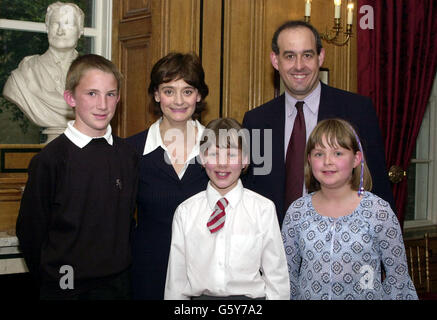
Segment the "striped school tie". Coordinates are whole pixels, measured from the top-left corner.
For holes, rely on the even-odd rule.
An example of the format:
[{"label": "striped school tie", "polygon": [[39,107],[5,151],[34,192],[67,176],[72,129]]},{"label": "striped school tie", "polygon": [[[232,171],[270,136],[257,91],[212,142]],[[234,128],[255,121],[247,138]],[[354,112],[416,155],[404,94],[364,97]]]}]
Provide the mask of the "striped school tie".
[{"label": "striped school tie", "polygon": [[218,231],[224,226],[225,220],[225,209],[228,204],[228,202],[226,198],[222,198],[217,201],[217,202],[215,206],[214,211],[211,215],[207,223],[207,226],[211,233],[214,233]]}]

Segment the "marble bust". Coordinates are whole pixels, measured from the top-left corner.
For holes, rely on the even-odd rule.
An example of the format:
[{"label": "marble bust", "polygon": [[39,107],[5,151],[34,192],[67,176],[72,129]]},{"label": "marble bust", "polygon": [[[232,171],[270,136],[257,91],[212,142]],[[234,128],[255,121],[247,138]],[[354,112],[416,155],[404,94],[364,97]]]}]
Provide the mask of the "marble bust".
[{"label": "marble bust", "polygon": [[17,105],[30,120],[38,126],[47,128],[42,132],[48,134],[48,141],[54,138],[65,130],[68,121],[74,119],[74,110],[65,102],[63,95],[65,88],[65,80],[68,69],[71,63],[79,54],[76,50],[77,42],[84,30],[84,13],[76,4],[57,2],[48,6],[45,20],[48,36],[49,48],[44,54],[28,56],[21,61],[17,69],[13,70],[6,83],[3,90],[3,96]]}]

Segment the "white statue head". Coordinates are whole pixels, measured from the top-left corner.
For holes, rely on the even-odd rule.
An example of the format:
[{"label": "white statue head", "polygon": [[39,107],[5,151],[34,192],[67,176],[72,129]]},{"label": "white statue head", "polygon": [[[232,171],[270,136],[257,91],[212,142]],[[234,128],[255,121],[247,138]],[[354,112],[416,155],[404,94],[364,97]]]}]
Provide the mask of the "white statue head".
[{"label": "white statue head", "polygon": [[75,48],[78,40],[84,31],[84,12],[75,4],[69,3],[56,2],[48,6],[45,19],[48,35],[48,40],[50,47],[60,50],[71,50]]}]

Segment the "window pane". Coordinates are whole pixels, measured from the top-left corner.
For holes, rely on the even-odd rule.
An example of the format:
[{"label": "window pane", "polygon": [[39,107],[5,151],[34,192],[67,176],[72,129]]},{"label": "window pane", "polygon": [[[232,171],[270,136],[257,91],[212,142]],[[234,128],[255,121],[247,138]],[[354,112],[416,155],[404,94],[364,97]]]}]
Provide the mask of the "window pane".
[{"label": "window pane", "polygon": [[[43,54],[48,48],[48,42],[46,33],[29,32],[25,31],[9,30],[4,30],[0,29],[0,67],[1,65],[0,74],[0,79],[3,88],[4,81],[9,75],[11,71],[15,69],[23,58],[30,55],[39,54]],[[76,50],[81,54],[92,53],[92,39],[89,37],[82,37],[78,41]]]},{"label": "window pane", "polygon": [[[0,89],[3,93],[3,87],[11,72],[18,67],[19,62],[26,56],[45,52],[48,47],[47,35],[48,34],[7,30],[0,30],[1,47],[0,50]],[[0,96],[0,143],[40,143],[40,131],[39,127],[32,124],[25,116],[17,106]]]},{"label": "window pane", "polygon": [[429,165],[426,163],[422,163],[420,164],[416,164],[416,193],[415,202],[416,200],[415,207],[415,220],[426,220],[427,218],[428,190],[429,180]]},{"label": "window pane", "polygon": [[428,208],[428,198],[429,176],[429,163],[414,163],[409,166],[407,180],[408,178],[408,194],[406,212],[405,216],[405,220],[409,221],[416,220],[427,220]]},{"label": "window pane", "polygon": [[424,115],[419,133],[417,140],[416,147],[416,153],[415,157],[416,159],[427,160],[430,158],[430,146],[429,144],[431,131],[430,133],[430,108],[428,107]]},{"label": "window pane", "polygon": [[42,136],[40,127],[33,124],[27,120],[21,110],[13,104],[0,96],[0,144],[38,144],[44,142],[45,140]]},{"label": "window pane", "polygon": [[[427,215],[428,191],[429,164],[427,163],[412,163],[408,170],[408,196],[405,220],[427,220]],[[428,107],[427,109],[422,122],[420,131],[417,140],[416,146],[411,159],[429,160],[430,154],[430,147],[429,143],[430,139],[430,112]]]},{"label": "window pane", "polygon": [[414,163],[409,166],[408,172],[408,194],[406,211],[405,218],[406,221],[419,220],[427,220],[428,204],[428,197],[429,175],[429,163]]},{"label": "window pane", "polygon": [[[3,92],[3,87],[12,70],[17,68],[19,63],[24,57],[37,54],[43,54],[48,48],[47,34],[12,30],[0,30],[0,93]],[[16,106],[5,99],[0,94],[0,143],[39,143],[44,140],[40,137],[40,128],[32,124]],[[92,47],[92,39],[88,37],[80,37],[77,48],[80,54],[91,53]]]},{"label": "window pane", "polygon": [[[55,2],[55,0],[37,0],[39,1],[31,0],[0,0],[0,18],[6,19],[21,20],[39,22],[45,22],[45,16],[47,8],[51,4]],[[68,2],[77,4],[85,13],[85,27],[93,27],[94,0],[69,0]]]},{"label": "window pane", "polygon": [[407,194],[407,201],[405,213],[405,221],[410,221],[415,220],[415,185],[416,171],[415,173],[416,164],[410,164],[409,169],[408,167],[407,182],[408,187]]}]

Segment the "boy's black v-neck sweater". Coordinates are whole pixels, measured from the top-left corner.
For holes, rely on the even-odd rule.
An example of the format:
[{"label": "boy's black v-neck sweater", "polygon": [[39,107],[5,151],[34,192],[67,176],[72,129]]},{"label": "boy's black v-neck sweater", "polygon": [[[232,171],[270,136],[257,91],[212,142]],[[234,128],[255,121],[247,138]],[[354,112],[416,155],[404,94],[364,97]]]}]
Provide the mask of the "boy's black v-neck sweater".
[{"label": "boy's black v-neck sweater", "polygon": [[65,265],[73,267],[75,290],[92,288],[100,279],[106,279],[127,269],[131,262],[130,246],[129,242],[135,204],[138,158],[133,149],[120,138],[113,136],[114,140],[112,147],[105,139],[94,139],[82,149],[78,147],[63,134],[48,145],[32,159],[29,169],[29,178],[23,196],[17,224],[17,234],[24,257],[30,271],[39,276],[43,287],[59,290],[60,268]]}]

